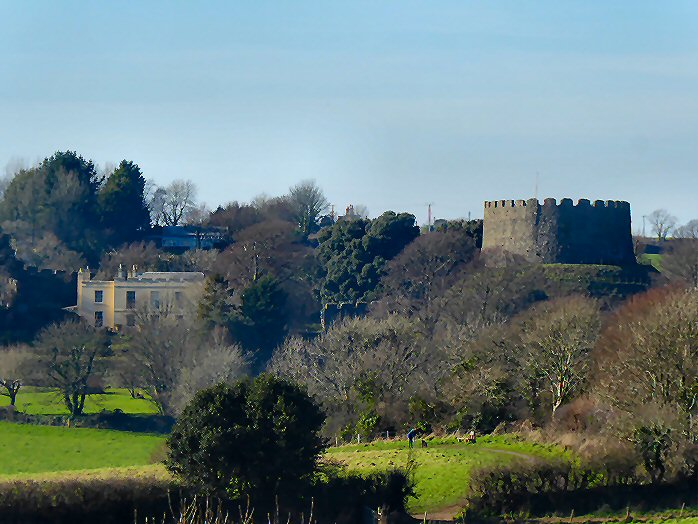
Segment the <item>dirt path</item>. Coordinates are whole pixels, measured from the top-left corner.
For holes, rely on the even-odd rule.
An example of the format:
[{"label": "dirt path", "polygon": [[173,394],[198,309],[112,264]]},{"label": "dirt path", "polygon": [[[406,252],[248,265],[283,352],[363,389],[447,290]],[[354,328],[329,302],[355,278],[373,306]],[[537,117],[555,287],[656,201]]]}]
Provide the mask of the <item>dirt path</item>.
[{"label": "dirt path", "polygon": [[[463,504],[455,504],[427,513],[427,521],[453,521],[463,508]],[[533,461],[537,457],[527,454],[508,450],[485,448],[481,448],[482,451],[507,455],[519,458],[528,461]],[[412,516],[421,520],[424,518],[424,514],[418,515],[416,514]]]}]

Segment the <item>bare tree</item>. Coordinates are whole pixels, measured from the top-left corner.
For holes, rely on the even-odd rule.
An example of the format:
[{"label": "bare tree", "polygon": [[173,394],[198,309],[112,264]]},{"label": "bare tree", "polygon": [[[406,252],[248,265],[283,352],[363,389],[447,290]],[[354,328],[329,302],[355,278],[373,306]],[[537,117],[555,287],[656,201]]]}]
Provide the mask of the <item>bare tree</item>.
[{"label": "bare tree", "polygon": [[153,181],[147,181],[146,183],[145,192],[152,224],[154,226],[161,226],[166,225],[164,222],[164,210],[166,194],[166,188],[158,187]]},{"label": "bare tree", "polygon": [[202,344],[197,351],[193,352],[187,365],[181,369],[175,389],[175,394],[173,404],[174,412],[180,413],[196,393],[200,390],[222,382],[232,383],[249,372],[249,360],[238,345],[232,345],[227,343],[224,336],[214,334],[208,344]]},{"label": "bare tree", "polygon": [[188,214],[195,208],[196,192],[196,186],[191,180],[176,180],[164,188],[157,188],[152,194],[150,201],[150,211],[156,225],[175,226],[183,224]]},{"label": "bare tree", "polygon": [[675,229],[673,236],[680,239],[689,239],[698,240],[698,219],[693,219],[687,223]]},{"label": "bare tree", "polygon": [[[87,264],[81,254],[68,248],[62,241],[49,231],[45,231],[32,242],[30,240],[30,236],[24,236],[20,234],[13,239],[12,244],[18,257],[27,265],[43,269],[50,269],[69,272],[75,271],[75,268],[83,267]],[[18,230],[13,231],[16,234]]]},{"label": "bare tree", "polygon": [[216,266],[219,253],[217,250],[213,249],[203,250],[205,249],[192,249],[184,252],[181,257],[181,261],[183,265],[184,270],[189,271],[198,271],[208,274],[212,272]]},{"label": "bare tree", "polygon": [[412,242],[396,257],[388,265],[387,273],[382,280],[385,296],[382,303],[389,311],[398,312],[420,321],[422,331],[429,335],[433,334],[439,319],[443,314],[443,295],[458,279],[462,278],[468,264],[474,257],[477,251],[473,239],[459,231],[435,232],[422,235]]},{"label": "bare tree", "polygon": [[321,214],[328,209],[329,203],[321,189],[314,180],[306,180],[290,188],[289,195],[289,200],[294,217],[297,224],[302,233],[306,236],[316,230],[318,220]]},{"label": "bare tree", "polygon": [[110,280],[114,278],[120,265],[124,268],[130,268],[135,264],[141,271],[162,271],[167,270],[169,261],[167,253],[160,252],[153,242],[144,242],[140,241],[122,245],[118,249],[107,252],[102,255],[99,265],[98,279]]},{"label": "bare tree", "polygon": [[687,239],[675,239],[671,241],[671,245],[669,250],[662,259],[662,271],[673,280],[677,280],[685,283],[689,286],[698,289],[698,238],[694,239],[685,238]]},{"label": "bare tree", "polygon": [[197,226],[205,226],[210,218],[211,214],[210,208],[205,203],[201,203],[198,205],[194,205],[190,207],[186,214],[184,218],[184,222],[188,225]]},{"label": "bare tree", "polygon": [[367,206],[362,204],[357,204],[353,206],[354,211],[354,215],[359,218],[369,218],[369,210]]},{"label": "bare tree", "polygon": [[571,400],[580,390],[586,381],[590,365],[590,354],[598,337],[600,326],[600,313],[597,305],[593,300],[580,297],[571,297],[546,303],[535,312],[530,320],[523,325],[522,343],[525,352],[523,354],[525,365],[542,376],[552,397],[552,412],[553,416],[561,405]]},{"label": "bare tree", "polygon": [[414,326],[404,319],[394,315],[382,320],[368,318],[352,319],[333,326],[326,334],[312,341],[291,337],[274,355],[270,364],[271,371],[306,385],[310,393],[324,403],[330,413],[329,426],[343,426],[347,417],[355,416],[361,402],[369,398],[373,408],[387,423],[406,422],[407,402],[414,394],[436,383],[435,374],[430,374],[430,366],[442,362],[433,350],[430,354]]},{"label": "bare tree", "polygon": [[[159,311],[142,310],[137,313],[136,328],[127,334],[125,358],[130,359],[134,367],[130,372],[138,377],[161,414],[174,415],[183,407],[199,388],[208,386],[220,381],[235,378],[247,372],[247,364],[240,347],[227,345],[223,342],[224,338],[209,339],[193,321],[180,318],[165,304]],[[186,318],[193,318],[192,313]]]},{"label": "bare tree", "polygon": [[695,418],[698,413],[698,290],[659,290],[651,291],[633,300],[616,313],[603,334],[599,343],[600,351],[598,388],[602,397],[607,399],[613,407],[633,418],[647,405],[653,404],[662,409],[680,414],[678,430],[695,439],[698,434],[695,424]]},{"label": "bare tree", "polygon": [[5,349],[0,352],[0,385],[4,390],[0,394],[9,397],[11,407],[15,405],[17,395],[26,380],[29,369],[28,363],[33,359],[28,348],[23,346],[19,347],[13,347]]},{"label": "bare tree", "polygon": [[80,321],[67,321],[62,323],[50,325],[39,334],[35,344],[38,358],[38,370],[45,378],[48,385],[58,388],[61,393],[64,403],[72,417],[78,416],[83,413],[86,398],[88,394],[88,380],[100,371],[96,367],[98,357],[106,350],[106,340],[103,333]]},{"label": "bare tree", "polygon": [[648,219],[654,233],[659,241],[665,240],[669,235],[676,225],[677,221],[676,217],[672,215],[665,209],[658,209],[649,214],[647,218]]},{"label": "bare tree", "polygon": [[18,157],[13,157],[6,163],[4,175],[0,175],[0,199],[3,198],[5,190],[12,180],[19,172],[28,168],[29,164],[25,159]]}]

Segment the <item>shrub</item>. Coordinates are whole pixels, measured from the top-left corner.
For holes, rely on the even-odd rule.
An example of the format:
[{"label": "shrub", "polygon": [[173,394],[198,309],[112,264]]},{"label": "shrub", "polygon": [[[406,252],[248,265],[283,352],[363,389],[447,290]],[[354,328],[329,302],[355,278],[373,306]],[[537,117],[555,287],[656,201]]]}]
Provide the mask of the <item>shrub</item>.
[{"label": "shrub", "polygon": [[[580,513],[593,512],[604,506],[614,509],[620,509],[631,505],[637,507],[667,507],[698,502],[696,496],[698,487],[696,477],[687,475],[678,477],[669,482],[644,483],[636,474],[641,458],[621,448],[615,448],[590,457],[573,461],[557,460],[550,461],[532,460],[519,461],[504,466],[495,465],[478,469],[471,473],[465,516],[470,517],[511,513],[541,515],[553,512],[566,513],[573,509]],[[693,451],[686,449],[686,462],[690,464]]]},{"label": "shrub", "polygon": [[319,435],[324,418],[319,408],[304,391],[297,386],[264,373],[252,381],[245,379],[233,385],[222,384],[200,391],[185,409],[176,423],[168,442],[169,451],[166,463],[170,470],[201,491],[221,496],[236,497],[246,494],[251,496],[268,498],[278,494],[297,493],[309,480],[316,468],[317,461],[325,446]]}]

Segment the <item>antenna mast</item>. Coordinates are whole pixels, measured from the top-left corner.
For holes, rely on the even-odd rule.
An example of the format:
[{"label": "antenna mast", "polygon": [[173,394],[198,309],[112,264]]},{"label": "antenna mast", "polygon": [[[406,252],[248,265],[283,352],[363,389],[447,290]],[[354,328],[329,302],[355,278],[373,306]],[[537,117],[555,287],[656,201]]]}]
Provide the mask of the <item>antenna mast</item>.
[{"label": "antenna mast", "polygon": [[433,202],[426,203],[427,207],[428,205],[428,230],[431,231],[432,221],[432,205],[434,204]]}]

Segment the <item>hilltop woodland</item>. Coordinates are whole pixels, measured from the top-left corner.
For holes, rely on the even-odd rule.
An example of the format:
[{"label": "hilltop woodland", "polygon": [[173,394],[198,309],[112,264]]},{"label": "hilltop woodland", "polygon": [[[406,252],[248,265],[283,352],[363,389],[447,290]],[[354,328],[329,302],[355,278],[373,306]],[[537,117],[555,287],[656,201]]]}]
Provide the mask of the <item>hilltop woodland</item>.
[{"label": "hilltop woodland", "polygon": [[[322,409],[322,435],[348,441],[405,433],[411,426],[427,433],[530,427],[548,428],[552,435],[574,432],[605,444],[584,452],[614,454],[634,476],[652,484],[696,475],[698,458],[698,228],[695,220],[679,228],[669,213],[660,209],[650,217],[657,239],[664,247],[660,273],[645,265],[629,267],[533,265],[517,260],[490,259],[481,253],[482,221],[447,220],[437,228],[417,227],[414,215],[387,211],[370,220],[363,211],[339,219],[331,214],[323,191],[312,181],[301,182],[279,197],[260,196],[248,203],[232,202],[211,211],[197,202],[195,184],[181,179],[161,188],[146,179],[137,164],[126,160],[104,171],[74,152],[58,152],[35,166],[19,170],[3,182],[0,203],[0,328],[5,346],[0,357],[0,385],[13,404],[25,385],[57,387],[72,417],[81,417],[86,397],[107,385],[129,388],[133,395],[145,394],[163,415],[178,416],[200,389],[265,371],[301,386]],[[102,278],[112,278],[119,264],[145,271],[203,271],[207,277],[202,297],[184,321],[167,312],[139,312],[135,329],[117,335],[98,332],[60,311],[74,302],[72,272],[87,265]],[[218,249],[170,252],[147,240],[152,229],[166,224],[218,229],[223,239]],[[320,313],[327,304],[365,303],[363,314],[339,317],[320,327]],[[58,271],[45,283],[31,267]]]}]

